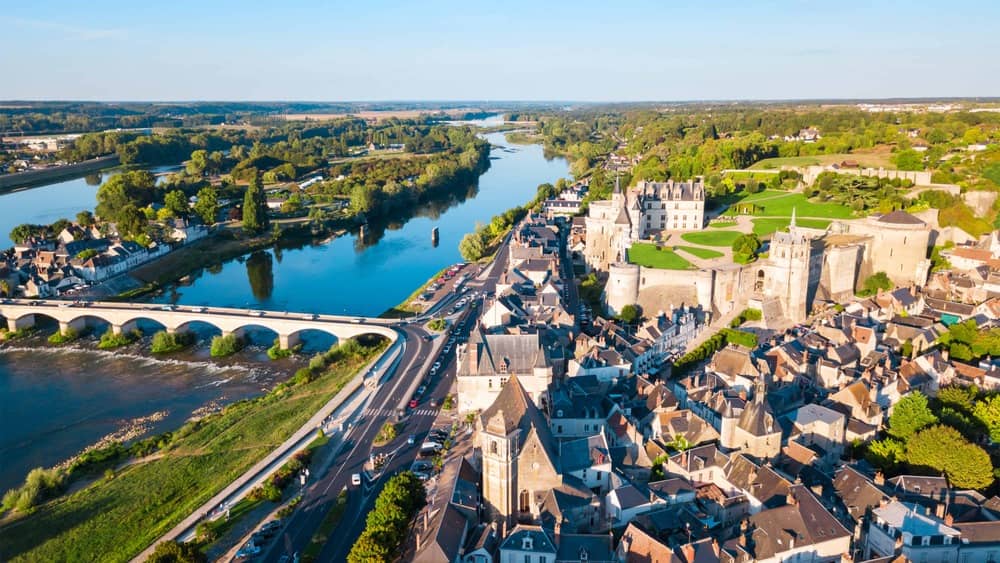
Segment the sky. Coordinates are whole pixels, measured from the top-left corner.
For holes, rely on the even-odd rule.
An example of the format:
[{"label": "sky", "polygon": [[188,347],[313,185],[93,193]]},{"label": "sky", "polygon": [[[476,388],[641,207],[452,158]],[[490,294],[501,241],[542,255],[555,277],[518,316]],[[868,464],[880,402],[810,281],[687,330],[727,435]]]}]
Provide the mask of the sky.
[{"label": "sky", "polygon": [[308,101],[483,100],[639,101],[1000,96],[1000,1],[792,0],[528,1],[517,0],[448,2],[431,0],[277,1],[231,0],[71,1],[36,0],[6,4],[0,12],[0,100],[297,100]]}]

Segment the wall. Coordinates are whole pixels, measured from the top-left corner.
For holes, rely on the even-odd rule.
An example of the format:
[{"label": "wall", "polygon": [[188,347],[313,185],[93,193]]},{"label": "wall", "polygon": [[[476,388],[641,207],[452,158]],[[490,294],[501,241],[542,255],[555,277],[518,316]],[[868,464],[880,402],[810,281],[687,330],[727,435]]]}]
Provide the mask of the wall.
[{"label": "wall", "polygon": [[846,174],[858,176],[886,178],[892,179],[897,178],[910,180],[916,185],[926,185],[931,183],[931,172],[927,171],[911,171],[891,170],[883,168],[866,168],[854,169],[846,168],[836,169],[829,166],[813,165],[801,169],[803,180],[807,185],[812,185],[822,172],[834,172],[838,174]]}]

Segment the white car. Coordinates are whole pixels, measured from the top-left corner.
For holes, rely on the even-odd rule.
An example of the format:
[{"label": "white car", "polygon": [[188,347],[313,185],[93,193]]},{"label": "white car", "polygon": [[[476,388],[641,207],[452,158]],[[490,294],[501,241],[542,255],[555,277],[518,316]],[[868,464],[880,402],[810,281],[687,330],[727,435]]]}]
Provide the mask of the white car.
[{"label": "white car", "polygon": [[351,482],[353,486],[360,486],[362,483],[362,479],[360,473],[354,473],[351,478]]},{"label": "white car", "polygon": [[249,315],[257,317],[261,317],[265,315],[264,314],[263,311],[255,310],[249,312]]}]

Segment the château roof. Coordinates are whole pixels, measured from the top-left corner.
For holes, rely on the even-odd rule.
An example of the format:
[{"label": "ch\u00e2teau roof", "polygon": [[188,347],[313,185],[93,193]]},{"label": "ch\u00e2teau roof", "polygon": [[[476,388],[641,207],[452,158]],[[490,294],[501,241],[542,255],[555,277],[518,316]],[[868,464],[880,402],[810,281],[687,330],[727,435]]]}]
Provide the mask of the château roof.
[{"label": "ch\u00e2teau roof", "polygon": [[902,210],[895,210],[878,218],[877,221],[881,223],[885,223],[907,225],[925,225],[923,221],[911,214]]}]

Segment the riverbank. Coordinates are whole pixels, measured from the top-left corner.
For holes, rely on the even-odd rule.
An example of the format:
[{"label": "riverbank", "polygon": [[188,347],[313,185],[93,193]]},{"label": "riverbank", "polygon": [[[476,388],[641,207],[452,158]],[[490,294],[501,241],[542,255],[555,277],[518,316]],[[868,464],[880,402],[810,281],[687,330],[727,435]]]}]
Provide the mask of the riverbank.
[{"label": "riverbank", "polygon": [[0,193],[46,184],[66,179],[82,176],[119,165],[121,160],[117,154],[113,154],[77,163],[35,170],[29,170],[12,174],[0,175]]},{"label": "riverbank", "polygon": [[422,312],[422,308],[416,307],[413,304],[424,292],[429,286],[442,276],[451,266],[445,266],[421,285],[401,303],[387,310],[379,315],[380,318],[401,319],[418,315]]},{"label": "riverbank", "polygon": [[124,561],[139,552],[269,453],[300,427],[324,404],[351,380],[360,368],[384,349],[384,342],[363,345],[335,346],[328,355],[330,363],[314,381],[281,384],[261,397],[231,404],[221,412],[187,424],[172,433],[166,434],[155,444],[163,456],[144,463],[129,466],[69,496],[57,498],[16,519],[0,528],[1,559],[13,561],[89,560],[99,553],[103,560]]}]

